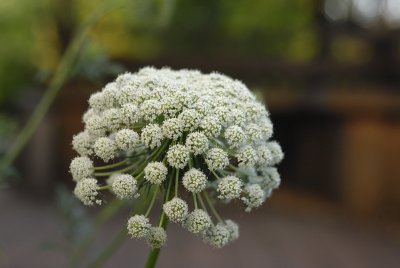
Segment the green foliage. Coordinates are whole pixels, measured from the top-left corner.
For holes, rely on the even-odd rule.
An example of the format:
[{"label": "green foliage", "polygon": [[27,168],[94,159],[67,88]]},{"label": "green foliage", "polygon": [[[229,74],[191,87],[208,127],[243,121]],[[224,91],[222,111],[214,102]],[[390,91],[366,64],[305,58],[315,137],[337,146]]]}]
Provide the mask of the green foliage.
[{"label": "green foliage", "polygon": [[35,9],[32,1],[26,0],[2,0],[0,3],[0,74],[0,105],[5,102],[7,98],[17,93],[16,89],[20,88],[28,83],[30,77],[32,77],[34,69],[33,64],[33,54],[34,50],[32,45],[34,37],[31,26],[35,20]]}]

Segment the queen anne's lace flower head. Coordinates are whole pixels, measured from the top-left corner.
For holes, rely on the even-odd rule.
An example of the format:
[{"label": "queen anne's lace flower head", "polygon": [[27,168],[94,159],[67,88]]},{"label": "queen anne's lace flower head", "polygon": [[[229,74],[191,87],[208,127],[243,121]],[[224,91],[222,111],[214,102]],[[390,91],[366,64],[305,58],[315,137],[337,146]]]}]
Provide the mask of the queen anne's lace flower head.
[{"label": "queen anne's lace flower head", "polygon": [[[284,155],[279,144],[272,140],[273,126],[265,106],[261,104],[242,82],[218,73],[204,74],[195,70],[183,70],[175,71],[168,68],[157,69],[147,66],[135,73],[124,73],[89,98],[89,106],[82,118],[85,129],[73,137],[72,147],[80,156],[73,159],[70,166],[70,171],[76,184],[74,194],[87,206],[102,204],[102,191],[109,191],[117,198],[123,200],[139,197],[147,209],[145,215],[133,215],[127,222],[128,233],[134,238],[145,238],[151,248],[159,248],[166,243],[167,236],[163,228],[168,220],[180,224],[190,232],[201,236],[206,243],[219,248],[227,245],[239,237],[239,228],[237,224],[220,216],[214,206],[215,202],[229,203],[234,198],[243,202],[246,211],[259,207],[279,185],[281,180],[275,165],[282,161]],[[149,217],[162,201],[162,221],[152,226]]]}]

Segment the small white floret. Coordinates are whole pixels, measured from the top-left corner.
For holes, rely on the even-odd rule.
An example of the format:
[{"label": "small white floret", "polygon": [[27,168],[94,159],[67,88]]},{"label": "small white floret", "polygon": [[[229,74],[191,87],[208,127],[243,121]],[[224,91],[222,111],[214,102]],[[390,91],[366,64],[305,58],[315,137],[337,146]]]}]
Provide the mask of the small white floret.
[{"label": "small white floret", "polygon": [[165,180],[168,173],[168,170],[166,166],[161,162],[152,162],[148,163],[144,170],[144,178],[148,181],[153,184],[160,184]]},{"label": "small white floret", "polygon": [[72,160],[70,166],[70,171],[74,180],[79,181],[85,178],[87,178],[91,176],[93,172],[93,163],[91,159],[85,156],[80,156],[82,157],[77,157]]},{"label": "small white floret", "polygon": [[111,138],[104,137],[100,137],[102,138],[97,139],[95,143],[94,144],[94,150],[95,154],[105,162],[107,162],[115,158],[117,149],[117,147],[114,140],[109,139]]},{"label": "small white floret", "polygon": [[209,144],[207,136],[204,133],[200,132],[192,132],[187,136],[186,141],[186,146],[193,155],[198,155],[204,153],[208,148]]},{"label": "small white floret", "polygon": [[222,178],[218,184],[217,192],[218,191],[219,192],[219,196],[217,196],[221,199],[229,200],[234,199],[240,197],[240,196],[242,189],[242,183],[240,179],[234,176],[227,176],[223,178]]},{"label": "small white floret", "polygon": [[194,193],[198,193],[204,190],[207,184],[207,178],[205,174],[201,171],[197,169],[193,168],[192,168],[184,174],[183,179],[182,177],[182,182],[185,188],[189,191]]},{"label": "small white floret", "polygon": [[177,144],[170,147],[167,153],[167,160],[170,166],[174,167],[175,168],[182,169],[187,165],[190,155],[189,156],[189,151],[186,146],[179,144]]},{"label": "small white floret", "polygon": [[128,233],[134,238],[142,238],[147,236],[150,230],[151,226],[149,222],[149,219],[143,215],[134,215],[128,220],[127,227]]},{"label": "small white floret", "polygon": [[134,197],[135,197],[137,190],[137,183],[136,181],[131,175],[127,174],[119,174],[114,177],[111,185],[112,187],[112,191],[118,198],[123,200],[126,199],[130,199]]},{"label": "small white floret", "polygon": [[122,129],[117,132],[115,136],[115,141],[117,146],[120,150],[127,151],[132,151],[139,142],[139,134],[134,131],[130,129]]},{"label": "small white floret", "polygon": [[141,138],[142,143],[148,148],[153,149],[160,146],[163,139],[163,135],[162,130],[158,124],[149,124],[144,128],[142,129]]},{"label": "small white floret", "polygon": [[186,217],[188,213],[188,207],[187,203],[183,200],[177,197],[174,197],[174,198],[167,202],[163,204],[163,209],[166,215],[169,219],[170,221],[175,222],[182,222]]},{"label": "small white floret", "polygon": [[98,198],[99,192],[98,193],[99,187],[97,183],[97,180],[92,178],[88,178],[78,181],[75,187],[74,192],[75,196],[82,201],[84,205],[91,206],[95,205],[99,205],[103,202]]}]

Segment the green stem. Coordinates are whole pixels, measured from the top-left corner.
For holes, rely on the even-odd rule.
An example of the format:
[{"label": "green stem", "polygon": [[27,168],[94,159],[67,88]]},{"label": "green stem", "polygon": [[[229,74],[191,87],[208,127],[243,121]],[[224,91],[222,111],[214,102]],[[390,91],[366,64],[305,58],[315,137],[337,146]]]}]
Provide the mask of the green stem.
[{"label": "green stem", "polygon": [[215,217],[216,217],[218,221],[222,223],[224,222],[216,210],[209,197],[207,192],[204,192],[204,194],[206,201],[208,204]]},{"label": "green stem", "polygon": [[132,165],[126,167],[120,170],[116,170],[108,172],[94,172],[93,175],[97,177],[102,177],[112,175],[118,173],[120,173],[128,171],[134,168],[135,168],[136,164],[132,164]]},{"label": "green stem", "polygon": [[237,167],[231,164],[229,164],[228,167],[235,171],[237,173],[239,173],[243,175],[248,176],[248,174],[242,171]]},{"label": "green stem", "polygon": [[[158,258],[160,252],[160,248],[155,248],[150,251],[150,252],[145,265],[145,268],[154,268]],[[166,229],[168,222],[167,217],[165,217],[165,213],[163,211],[160,217],[159,227]]]},{"label": "green stem", "polygon": [[165,142],[165,143],[152,152],[148,158],[147,158],[143,161],[141,163],[137,170],[136,169],[133,173],[132,171],[132,175],[136,176],[136,175],[141,173],[150,161],[151,161],[158,158],[168,144],[170,142]]},{"label": "green stem", "polygon": [[198,194],[197,195],[197,196],[200,202],[201,206],[204,211],[208,213],[207,207],[206,207],[204,202],[202,198],[200,193]]},{"label": "green stem", "polygon": [[124,225],[114,238],[110,244],[102,251],[100,253],[96,259],[95,260],[88,264],[87,268],[97,268],[102,266],[116,251],[122,244],[125,240],[127,236],[127,231],[125,225]]},{"label": "green stem", "polygon": [[127,158],[119,162],[113,164],[107,165],[96,167],[94,167],[94,170],[102,170],[109,169],[120,166],[126,163],[131,159]]},{"label": "green stem", "polygon": [[160,187],[157,185],[155,190],[154,191],[153,196],[151,200],[150,204],[145,214],[145,217],[148,217],[153,207],[159,191]]},{"label": "green stem", "polygon": [[2,174],[14,161],[33,135],[52,104],[59,91],[70,77],[74,64],[77,62],[80,50],[83,45],[90,28],[106,14],[111,11],[110,4],[108,3],[97,8],[92,14],[81,26],[78,32],[67,49],[56,70],[45,93],[36,107],[31,116],[20,133],[19,133],[2,160],[0,168],[0,174]]},{"label": "green stem", "polygon": [[179,169],[176,169],[175,176],[175,197],[179,196],[178,195],[179,183]]},{"label": "green stem", "polygon": [[[145,266],[145,268],[154,268],[158,258],[160,252],[160,248],[154,248],[153,250],[152,248],[148,256]],[[162,211],[159,222],[159,227],[166,229],[168,222],[167,218],[165,215],[164,211]],[[172,183],[174,174],[172,174],[169,181],[167,190],[165,196],[165,202],[169,200],[170,200],[171,194]]]},{"label": "green stem", "polygon": [[199,208],[198,207],[196,195],[195,193],[191,193],[193,194],[193,197],[195,209]]},{"label": "green stem", "polygon": [[213,170],[211,170],[212,173],[216,178],[218,180],[222,179],[216,174],[217,173]]}]

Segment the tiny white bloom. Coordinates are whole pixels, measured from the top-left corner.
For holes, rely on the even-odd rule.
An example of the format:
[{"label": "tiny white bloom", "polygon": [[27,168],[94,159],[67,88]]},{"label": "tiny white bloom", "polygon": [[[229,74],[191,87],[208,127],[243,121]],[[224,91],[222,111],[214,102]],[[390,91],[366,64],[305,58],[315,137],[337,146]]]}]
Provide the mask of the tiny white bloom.
[{"label": "tiny white bloom", "polygon": [[238,224],[233,221],[229,219],[227,220],[225,220],[225,225],[230,233],[230,237],[229,242],[232,242],[238,239],[239,237],[239,228]]},{"label": "tiny white bloom", "polygon": [[163,204],[163,209],[166,215],[169,219],[170,221],[175,222],[182,222],[186,217],[188,213],[188,207],[187,203],[183,200],[177,197],[174,197],[174,198],[167,202]]},{"label": "tiny white bloom", "polygon": [[228,244],[230,239],[231,234],[227,227],[223,224],[219,223],[215,226],[211,227],[204,232],[203,237],[204,242],[208,244],[217,248],[221,248]]},{"label": "tiny white bloom", "polygon": [[260,126],[261,131],[264,136],[264,139],[267,140],[271,138],[273,134],[273,125],[271,121],[268,117],[266,117],[257,124]]},{"label": "tiny white bloom", "polygon": [[220,122],[223,126],[227,126],[230,122],[231,118],[229,109],[227,107],[223,106],[222,106],[214,109],[213,114],[215,114]]},{"label": "tiny white bloom", "polygon": [[239,163],[239,166],[253,166],[257,163],[258,157],[256,152],[252,146],[248,146],[248,145],[239,150],[239,151],[236,155],[237,158]]},{"label": "tiny white bloom", "polygon": [[112,192],[120,199],[130,199],[134,197],[137,191],[137,184],[136,180],[130,175],[128,174],[119,174],[114,177],[111,185],[112,187]]},{"label": "tiny white bloom", "polygon": [[241,144],[245,142],[246,138],[246,137],[245,133],[241,127],[235,125],[230,127],[225,130],[224,136],[230,146],[233,148],[240,146]]},{"label": "tiny white bloom", "polygon": [[210,138],[214,138],[219,136],[222,128],[219,119],[213,116],[207,116],[203,118],[200,124],[200,127],[205,134]]},{"label": "tiny white bloom", "polygon": [[262,166],[265,165],[271,165],[274,160],[271,152],[268,146],[264,144],[263,144],[257,147],[258,163],[258,164]]},{"label": "tiny white bloom", "polygon": [[134,131],[130,129],[121,129],[116,133],[115,137],[115,141],[118,148],[124,151],[129,151],[133,150],[135,146],[139,143],[139,134]]},{"label": "tiny white bloom", "polygon": [[200,170],[195,168],[191,168],[190,170],[185,173],[182,179],[182,182],[185,188],[189,191],[194,193],[198,193],[204,190],[207,184],[207,178],[205,174],[201,171]]},{"label": "tiny white bloom", "polygon": [[120,117],[119,121],[126,126],[130,126],[138,122],[139,118],[139,109],[136,104],[131,103],[127,103],[123,105],[122,104],[120,111]]},{"label": "tiny white bloom", "polygon": [[74,136],[72,142],[73,149],[81,155],[85,156],[91,155],[93,152],[93,139],[90,134],[87,131],[83,131]]},{"label": "tiny white bloom", "polygon": [[200,209],[195,209],[193,212],[189,213],[184,223],[184,227],[189,231],[196,234],[204,231],[211,226],[212,222],[210,216],[204,210]]},{"label": "tiny white bloom", "polygon": [[104,111],[102,116],[103,118],[103,122],[105,126],[108,130],[112,132],[116,131],[120,128],[121,124],[121,120],[120,109],[114,108],[112,108]]},{"label": "tiny white bloom", "polygon": [[148,234],[147,235],[146,240],[149,245],[152,249],[160,248],[166,244],[167,239],[167,235],[164,229],[160,227],[151,227]]},{"label": "tiny white bloom", "polygon": [[74,191],[75,196],[82,201],[84,205],[91,206],[95,205],[95,204],[99,205],[103,202],[98,198],[99,192],[98,194],[99,187],[97,183],[97,180],[92,178],[86,178],[77,182]]},{"label": "tiny white bloom", "polygon": [[182,120],[177,118],[172,118],[168,119],[163,122],[162,129],[164,136],[170,139],[175,140],[176,140],[181,137],[181,136],[183,132],[184,124]]},{"label": "tiny white bloom", "polygon": [[243,191],[243,196],[241,199],[243,202],[247,207],[245,210],[246,212],[250,212],[252,208],[256,208],[260,206],[261,206],[265,199],[264,198],[264,192],[258,184],[250,184],[245,187]]},{"label": "tiny white bloom", "polygon": [[87,119],[86,124],[86,129],[88,132],[90,134],[94,136],[102,136],[106,133],[107,129],[103,117],[102,117],[99,115],[92,115],[91,117]]},{"label": "tiny white bloom", "polygon": [[223,150],[219,148],[213,148],[206,152],[205,160],[209,169],[212,170],[220,169],[224,169],[229,163],[229,159],[227,153]]},{"label": "tiny white bloom", "polygon": [[147,148],[153,149],[160,146],[163,139],[163,135],[162,130],[158,124],[148,124],[147,126],[142,129],[141,138],[141,140]]},{"label": "tiny white bloom", "polygon": [[144,170],[144,178],[148,181],[153,184],[160,184],[165,180],[168,173],[168,170],[166,166],[161,162],[152,162],[148,163]]},{"label": "tiny white bloom", "polygon": [[160,108],[161,104],[159,101],[155,100],[145,100],[140,107],[139,114],[140,117],[144,120],[149,122],[153,122],[161,113],[161,109]]},{"label": "tiny white bloom", "polygon": [[242,183],[240,179],[234,176],[227,176],[223,178],[222,178],[218,184],[218,186],[217,190],[219,193],[219,198],[229,200],[234,199],[240,197],[240,196],[242,189]]},{"label": "tiny white bloom", "polygon": [[187,109],[180,113],[178,117],[183,123],[185,132],[186,131],[193,131],[197,129],[200,123],[201,117],[201,116],[196,110],[192,109]]},{"label": "tiny white bloom", "polygon": [[91,176],[93,172],[93,163],[91,159],[85,156],[80,156],[82,157],[77,157],[72,160],[70,166],[70,171],[74,180],[79,181],[85,178],[91,177]]},{"label": "tiny white bloom", "polygon": [[170,146],[168,151],[167,154],[167,160],[170,166],[174,167],[175,168],[182,169],[187,165],[189,158],[190,157],[188,148],[186,146],[179,144],[175,144],[177,145]]},{"label": "tiny white bloom", "polygon": [[115,158],[116,155],[117,147],[114,141],[109,138],[105,137],[100,137],[102,138],[97,139],[95,143],[94,144],[94,150],[95,154],[105,162],[107,162]]},{"label": "tiny white bloom", "polygon": [[267,143],[267,147],[268,147],[272,155],[272,159],[270,165],[273,165],[278,164],[283,160],[284,156],[283,152],[282,151],[281,147],[276,141],[272,141]]},{"label": "tiny white bloom", "polygon": [[148,234],[150,230],[151,226],[149,222],[149,219],[143,215],[134,215],[128,220],[127,227],[128,232],[131,236],[135,238],[139,238],[146,237]]},{"label": "tiny white bloom", "polygon": [[207,150],[209,145],[207,136],[204,133],[200,132],[192,132],[187,136],[186,141],[186,146],[193,155],[198,155],[203,153]]},{"label": "tiny white bloom", "polygon": [[249,140],[249,141],[254,142],[261,140],[263,138],[261,129],[259,125],[254,123],[250,123],[252,124],[247,125],[245,129],[246,134]]}]

